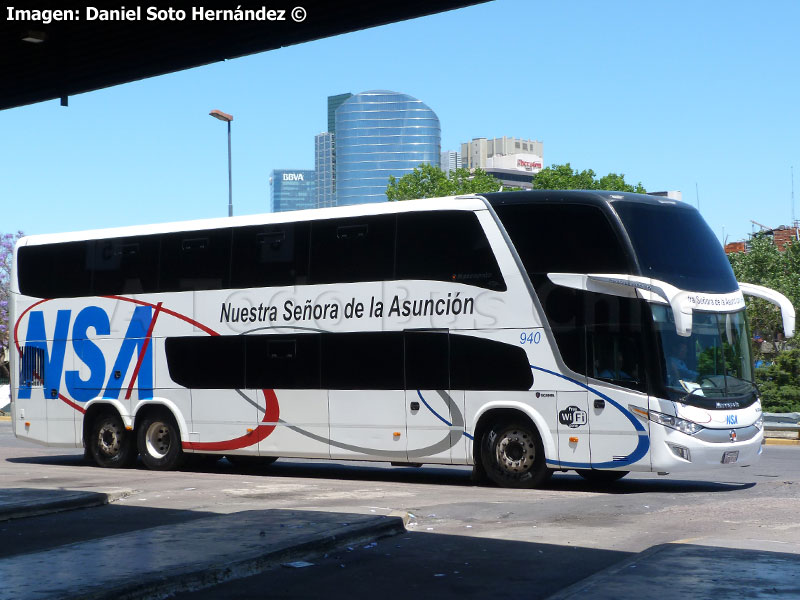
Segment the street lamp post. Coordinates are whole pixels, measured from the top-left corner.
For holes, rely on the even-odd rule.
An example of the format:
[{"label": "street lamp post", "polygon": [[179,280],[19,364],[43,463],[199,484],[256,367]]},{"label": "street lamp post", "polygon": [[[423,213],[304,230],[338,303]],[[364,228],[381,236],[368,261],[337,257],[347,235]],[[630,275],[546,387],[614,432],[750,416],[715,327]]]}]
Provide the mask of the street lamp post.
[{"label": "street lamp post", "polygon": [[229,217],[233,216],[232,191],[232,171],[231,148],[231,123],[233,119],[232,115],[223,112],[219,110],[213,110],[208,114],[217,119],[227,123],[228,141],[228,160],[229,182],[229,194],[228,215]]}]

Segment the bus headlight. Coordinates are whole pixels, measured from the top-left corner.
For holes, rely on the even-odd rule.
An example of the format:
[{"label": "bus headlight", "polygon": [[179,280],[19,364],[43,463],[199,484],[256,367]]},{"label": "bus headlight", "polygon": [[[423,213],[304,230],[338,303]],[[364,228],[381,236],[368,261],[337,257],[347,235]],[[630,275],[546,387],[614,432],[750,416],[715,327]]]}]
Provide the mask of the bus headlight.
[{"label": "bus headlight", "polygon": [[693,435],[705,428],[704,427],[694,422],[669,415],[650,410],[648,415],[650,420],[654,422],[679,431],[689,435]]}]

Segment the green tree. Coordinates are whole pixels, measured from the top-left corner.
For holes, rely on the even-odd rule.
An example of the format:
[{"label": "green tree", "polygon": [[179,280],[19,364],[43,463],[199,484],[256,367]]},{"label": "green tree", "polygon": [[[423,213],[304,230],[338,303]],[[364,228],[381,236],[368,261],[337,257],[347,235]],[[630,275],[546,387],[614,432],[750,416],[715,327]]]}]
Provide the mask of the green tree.
[{"label": "green tree", "polygon": [[390,175],[386,194],[389,201],[428,198],[475,193],[486,193],[500,190],[502,183],[479,168],[473,174],[466,169],[458,169],[447,175],[438,167],[428,164],[421,164],[410,173],[398,179]]},{"label": "green tree", "polygon": [[[758,298],[746,297],[748,319],[752,331],[760,338],[773,343],[778,351],[769,364],[755,369],[755,377],[765,410],[773,412],[787,412],[800,411],[800,348],[791,348],[792,340],[785,340],[782,335],[783,327],[779,309],[772,304]],[[791,244],[783,252],[779,251],[770,235],[758,234],[751,239],[748,251],[728,254],[737,281],[761,285],[778,291],[791,300],[797,314],[800,307],[800,243]],[[761,344],[755,343],[752,354],[758,359],[764,358]]]},{"label": "green tree", "polygon": [[[798,313],[800,306],[800,244],[791,244],[781,253],[768,235],[757,235],[752,238],[748,251],[728,254],[735,276],[738,281],[760,285],[776,290],[789,298]],[[748,317],[752,331],[765,340],[775,343],[780,351],[787,346],[781,335],[783,328],[780,312],[776,306],[761,299],[746,297]],[[757,345],[754,349],[757,357],[761,356],[761,348]]]},{"label": "green tree", "polygon": [[645,189],[640,182],[635,185],[625,183],[624,174],[611,173],[598,179],[596,173],[591,169],[580,171],[573,169],[569,163],[561,165],[552,165],[541,170],[533,179],[533,189],[545,189],[568,190],[574,189],[589,190],[601,190],[646,193]]},{"label": "green tree", "polygon": [[768,412],[800,412],[800,349],[796,348],[779,353],[771,365],[756,369],[755,375],[764,410]]},{"label": "green tree", "polygon": [[21,231],[14,233],[0,234],[0,350],[4,349],[8,349],[9,337],[9,307],[11,275],[11,263],[13,255],[13,249],[16,241],[24,235]]}]

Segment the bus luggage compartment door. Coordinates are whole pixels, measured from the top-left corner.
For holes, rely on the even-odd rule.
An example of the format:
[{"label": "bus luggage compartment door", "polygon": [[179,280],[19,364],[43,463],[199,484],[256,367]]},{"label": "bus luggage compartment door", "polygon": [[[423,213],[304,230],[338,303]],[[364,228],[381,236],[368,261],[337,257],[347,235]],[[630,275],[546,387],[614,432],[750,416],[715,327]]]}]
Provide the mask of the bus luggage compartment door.
[{"label": "bus luggage compartment door", "polygon": [[563,392],[559,391],[557,395],[558,442],[559,458],[563,468],[588,468],[591,461],[590,446],[590,433],[588,399],[588,391],[577,391]]}]

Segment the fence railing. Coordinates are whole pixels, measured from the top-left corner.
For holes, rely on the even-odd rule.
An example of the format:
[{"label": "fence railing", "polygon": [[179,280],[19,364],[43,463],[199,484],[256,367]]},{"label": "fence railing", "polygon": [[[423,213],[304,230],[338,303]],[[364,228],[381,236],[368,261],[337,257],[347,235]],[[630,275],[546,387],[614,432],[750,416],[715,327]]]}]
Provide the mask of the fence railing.
[{"label": "fence railing", "polygon": [[[797,434],[798,439],[800,439],[800,413],[795,412],[791,413],[763,413],[764,427],[765,433],[769,434],[769,432],[779,433],[780,432],[789,434],[793,433]],[[779,437],[788,437],[785,435]]]}]

